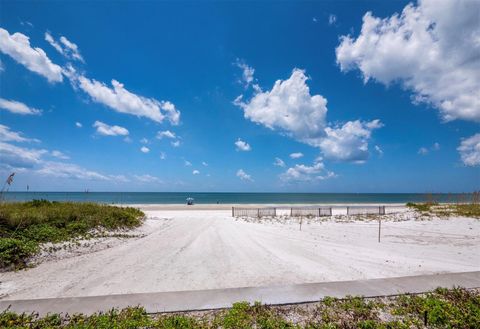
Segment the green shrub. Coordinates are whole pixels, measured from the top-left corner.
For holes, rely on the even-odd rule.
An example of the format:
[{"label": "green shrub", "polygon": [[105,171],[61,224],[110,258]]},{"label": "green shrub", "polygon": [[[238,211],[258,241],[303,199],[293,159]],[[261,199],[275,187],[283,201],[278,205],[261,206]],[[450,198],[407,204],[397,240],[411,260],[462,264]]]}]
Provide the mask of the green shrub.
[{"label": "green shrub", "polygon": [[12,265],[18,268],[25,266],[26,259],[39,250],[39,244],[49,242],[56,243],[84,236],[93,229],[130,229],[140,225],[144,215],[139,209],[127,208],[91,203],[53,202],[45,200],[34,200],[29,202],[17,203],[0,203],[0,245],[5,245],[0,262],[0,269]]},{"label": "green shrub", "polygon": [[20,264],[25,265],[24,260],[33,255],[38,251],[38,246],[36,242],[30,241],[21,240],[12,238],[0,238],[0,268],[8,268]]}]

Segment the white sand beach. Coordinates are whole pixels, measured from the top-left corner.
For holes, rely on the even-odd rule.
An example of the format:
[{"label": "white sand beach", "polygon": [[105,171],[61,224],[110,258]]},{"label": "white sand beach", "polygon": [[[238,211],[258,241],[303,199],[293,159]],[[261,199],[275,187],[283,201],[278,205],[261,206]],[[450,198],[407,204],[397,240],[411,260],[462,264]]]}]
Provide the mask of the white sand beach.
[{"label": "white sand beach", "polygon": [[[16,272],[0,273],[0,299],[16,299],[81,296],[239,287],[285,285],[299,283],[350,280],[480,270],[480,220],[463,218],[415,220],[410,212],[399,206],[388,209],[395,214],[387,215],[382,223],[381,243],[377,241],[378,225],[376,221],[349,221],[332,218],[303,223],[301,231],[298,219],[291,219],[256,222],[232,218],[229,205],[216,206],[152,206],[142,207],[148,217],[143,226],[134,232],[143,236],[129,239],[107,239],[98,251],[47,260],[33,268]],[[342,213],[344,208],[335,208],[334,214]]]}]

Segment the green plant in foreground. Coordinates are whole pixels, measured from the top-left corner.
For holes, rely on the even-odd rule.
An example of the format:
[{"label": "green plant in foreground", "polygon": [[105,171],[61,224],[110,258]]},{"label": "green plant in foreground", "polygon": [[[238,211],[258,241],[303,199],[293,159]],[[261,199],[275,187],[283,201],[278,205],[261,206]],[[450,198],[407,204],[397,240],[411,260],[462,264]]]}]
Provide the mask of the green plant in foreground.
[{"label": "green plant in foreground", "polygon": [[153,315],[147,314],[144,308],[134,307],[86,316],[81,314],[60,316],[56,314],[40,317],[34,314],[17,314],[8,310],[0,313],[0,328],[7,328],[131,328],[196,329],[208,329],[212,328],[235,329],[251,328],[268,329],[293,328],[325,329],[342,328],[386,329],[429,328],[477,328],[480,321],[480,291],[460,288],[453,289],[438,289],[432,292],[420,295],[402,295],[397,297],[379,298],[348,297],[344,299],[326,298],[322,301],[303,305],[271,306],[254,303],[242,302],[233,304],[230,309],[213,311],[175,314],[161,314]]},{"label": "green plant in foreground", "polygon": [[80,237],[89,239],[91,230],[131,229],[140,225],[144,214],[139,209],[118,207],[93,203],[53,202],[45,200],[34,200],[29,202],[15,203],[0,203],[0,269],[17,268],[25,267],[27,259],[40,250],[40,244],[48,242],[55,243],[66,241]]}]

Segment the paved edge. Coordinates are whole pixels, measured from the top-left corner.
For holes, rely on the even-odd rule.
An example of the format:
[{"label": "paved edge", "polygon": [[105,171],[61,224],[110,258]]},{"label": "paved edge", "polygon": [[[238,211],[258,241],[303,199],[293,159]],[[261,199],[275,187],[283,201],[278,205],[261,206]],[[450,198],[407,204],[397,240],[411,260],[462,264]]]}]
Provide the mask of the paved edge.
[{"label": "paved edge", "polygon": [[342,298],[348,295],[355,295],[369,297],[392,295],[407,293],[420,293],[432,290],[438,287],[450,288],[456,286],[467,288],[480,288],[480,271],[470,272],[424,275],[377,279],[313,283],[300,284],[283,286],[234,288],[168,292],[126,294],[95,296],[57,298],[22,300],[0,300],[0,312],[10,307],[11,311],[28,313],[37,312],[41,315],[52,313],[79,313],[90,314],[101,311],[107,311],[113,308],[122,308],[141,305],[150,313],[204,310],[230,307],[236,301],[246,301],[250,302],[259,301],[265,304],[277,305],[282,304],[293,304],[318,301],[327,296]]}]

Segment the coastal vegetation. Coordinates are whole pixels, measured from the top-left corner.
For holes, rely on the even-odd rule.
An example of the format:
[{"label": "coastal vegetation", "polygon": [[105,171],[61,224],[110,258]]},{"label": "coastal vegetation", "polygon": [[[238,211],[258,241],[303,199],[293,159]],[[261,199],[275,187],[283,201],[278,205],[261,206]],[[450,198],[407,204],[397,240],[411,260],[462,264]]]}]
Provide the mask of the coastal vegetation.
[{"label": "coastal vegetation", "polygon": [[480,218],[480,203],[453,204],[424,203],[407,203],[407,207],[411,208],[419,212],[423,215],[429,216],[431,215],[441,217],[457,216],[466,217]]},{"label": "coastal vegetation", "polygon": [[52,202],[45,200],[34,200],[29,202],[13,203],[0,203],[0,270],[22,268],[26,266],[28,258],[34,255],[40,251],[40,244],[49,242],[57,243],[81,237],[86,239],[97,236],[100,232],[121,229],[128,229],[140,226],[144,213],[134,208],[118,207],[94,203]]},{"label": "coastal vegetation", "polygon": [[419,295],[402,295],[394,297],[374,298],[350,297],[344,299],[326,298],[319,302],[297,305],[269,306],[258,303],[250,304],[246,302],[235,303],[230,309],[199,312],[164,314],[148,314],[143,307],[133,307],[120,310],[113,309],[105,313],[98,313],[88,316],[80,314],[70,315],[51,314],[41,318],[36,314],[18,314],[7,310],[0,313],[0,327],[5,328],[141,328],[183,329],[198,328],[204,329],[215,328],[233,329],[248,328],[395,328],[477,328],[480,321],[480,291],[460,288],[448,289],[439,288],[434,291]]}]

